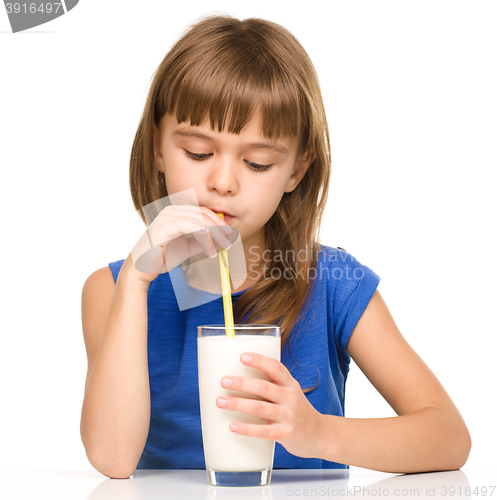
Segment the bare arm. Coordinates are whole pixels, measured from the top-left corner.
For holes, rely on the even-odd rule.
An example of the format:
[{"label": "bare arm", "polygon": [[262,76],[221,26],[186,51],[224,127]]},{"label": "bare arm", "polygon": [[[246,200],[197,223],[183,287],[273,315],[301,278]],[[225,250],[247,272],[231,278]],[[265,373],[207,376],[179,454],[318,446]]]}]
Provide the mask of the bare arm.
[{"label": "bare arm", "polygon": [[348,352],[367,377],[399,416],[387,418],[351,418],[323,415],[322,438],[323,447],[321,457],[328,460],[386,472],[403,473],[460,469],[467,460],[471,446],[471,439],[463,419],[443,387],[432,372],[401,335],[381,295],[376,291],[356,326],[347,346]]},{"label": "bare arm", "polygon": [[349,418],[319,413],[304,395],[299,384],[281,362],[257,353],[248,353],[250,357],[239,361],[268,374],[270,381],[262,381],[254,378],[229,376],[222,379],[231,390],[257,395],[265,402],[234,396],[225,396],[216,400],[219,408],[254,415],[268,420],[268,424],[250,424],[234,420],[231,431],[240,435],[278,441],[288,452],[301,457],[310,457],[392,473],[409,473],[459,469],[466,463],[471,446],[471,439],[463,419],[452,401],[433,373],[403,338],[377,289],[355,328],[348,343],[347,350],[366,376],[399,416],[390,418]]},{"label": "bare arm", "polygon": [[[231,230],[223,219],[207,208],[182,204],[166,206],[157,216],[139,240],[123,264],[115,286],[110,268],[102,268],[91,275],[83,287],[82,298],[82,312],[83,330],[88,357],[88,372],[81,418],[81,437],[91,464],[104,475],[115,478],[126,478],[133,474],[143,451],[148,436],[151,408],[147,348],[148,315],[147,310],[147,296],[150,283],[161,274],[175,268],[188,258],[204,253],[208,258],[215,255],[211,250],[215,242],[222,249],[230,246],[223,231],[211,233],[206,229],[213,225],[219,226],[231,234]],[[191,234],[194,238],[186,239],[186,234]]]},{"label": "bare arm", "polygon": [[101,473],[112,478],[127,478],[134,472],[145,445],[148,434],[150,417],[150,396],[147,353],[147,296],[148,286],[128,270],[133,263],[129,255],[121,269],[118,279],[115,285],[110,268],[99,269],[86,280],[82,293],[82,314],[83,330],[88,359],[88,371],[81,417],[81,436],[90,463]]}]

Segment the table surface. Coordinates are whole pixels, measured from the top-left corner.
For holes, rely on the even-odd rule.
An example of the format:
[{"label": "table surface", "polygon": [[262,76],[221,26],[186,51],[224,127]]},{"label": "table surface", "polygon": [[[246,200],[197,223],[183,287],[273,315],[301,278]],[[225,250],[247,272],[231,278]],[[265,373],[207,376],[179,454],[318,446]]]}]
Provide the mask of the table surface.
[{"label": "table surface", "polygon": [[348,470],[274,470],[270,486],[247,488],[233,488],[213,487],[208,485],[206,472],[202,470],[138,470],[130,479],[110,479],[94,470],[74,471],[0,471],[0,498],[7,500],[29,499],[46,500],[149,500],[156,499],[201,500],[206,499],[225,500],[271,500],[295,498],[326,498],[361,499],[375,497],[413,498],[451,500],[471,499],[478,500],[497,500],[497,469],[463,469],[454,471],[408,474],[391,474],[352,467]]}]

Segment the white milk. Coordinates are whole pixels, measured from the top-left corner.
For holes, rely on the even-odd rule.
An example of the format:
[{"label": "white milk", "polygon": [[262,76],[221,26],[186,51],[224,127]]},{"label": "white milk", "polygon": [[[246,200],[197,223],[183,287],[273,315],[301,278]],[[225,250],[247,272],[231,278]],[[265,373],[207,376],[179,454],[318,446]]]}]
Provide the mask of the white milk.
[{"label": "white milk", "polygon": [[220,396],[232,396],[263,399],[252,394],[224,389],[221,385],[221,379],[225,376],[242,376],[269,380],[268,376],[262,371],[243,365],[240,360],[240,355],[245,352],[256,352],[280,361],[280,349],[281,341],[279,337],[258,335],[237,335],[233,338],[229,338],[225,335],[202,337],[198,338],[198,359],[200,402],[203,440],[207,468],[222,471],[254,471],[273,467],[274,441],[238,435],[229,430],[230,422],[241,422],[257,424],[267,424],[267,420],[240,412],[217,408],[216,399]]}]

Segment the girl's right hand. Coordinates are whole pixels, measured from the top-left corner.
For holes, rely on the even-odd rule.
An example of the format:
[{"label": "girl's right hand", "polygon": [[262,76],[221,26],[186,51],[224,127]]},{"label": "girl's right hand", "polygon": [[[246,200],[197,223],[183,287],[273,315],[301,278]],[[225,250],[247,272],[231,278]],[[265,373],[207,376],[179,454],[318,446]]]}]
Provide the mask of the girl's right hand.
[{"label": "girl's right hand", "polygon": [[[171,205],[164,208],[157,216],[136,244],[127,259],[128,263],[126,267],[129,272],[135,275],[138,279],[146,284],[150,284],[159,274],[168,272],[182,263],[187,259],[203,252],[207,257],[211,258],[218,254],[216,248],[226,249],[230,247],[225,240],[233,231],[222,218],[208,208],[188,205]],[[219,226],[219,230],[209,231],[208,226]],[[186,235],[191,233],[192,237],[187,239]]]}]

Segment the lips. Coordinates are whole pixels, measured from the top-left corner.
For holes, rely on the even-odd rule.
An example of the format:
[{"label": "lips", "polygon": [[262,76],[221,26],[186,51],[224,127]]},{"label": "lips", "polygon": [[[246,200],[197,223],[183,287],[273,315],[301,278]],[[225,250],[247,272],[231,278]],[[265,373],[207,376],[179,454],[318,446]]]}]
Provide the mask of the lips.
[{"label": "lips", "polygon": [[223,213],[225,216],[234,217],[233,215],[229,213],[224,210],[216,208],[210,208],[209,206],[209,209],[216,213]]}]

